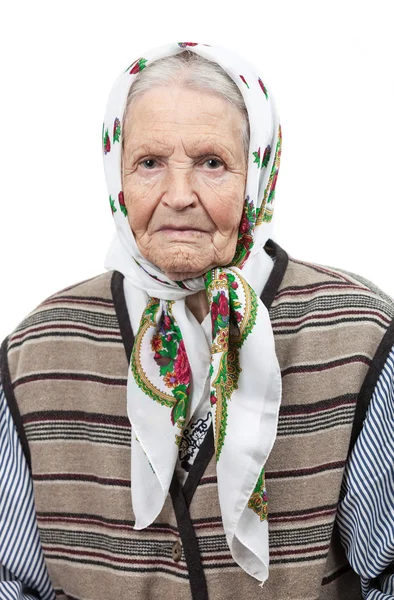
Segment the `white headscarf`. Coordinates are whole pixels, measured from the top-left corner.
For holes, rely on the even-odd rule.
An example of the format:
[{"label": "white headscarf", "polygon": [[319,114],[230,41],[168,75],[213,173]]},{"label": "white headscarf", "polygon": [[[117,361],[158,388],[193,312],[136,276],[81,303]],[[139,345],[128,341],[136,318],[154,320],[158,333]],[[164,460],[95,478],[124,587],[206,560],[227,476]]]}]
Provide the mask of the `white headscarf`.
[{"label": "white headscarf", "polygon": [[[250,63],[232,51],[221,46],[198,43],[170,43],[145,52],[116,78],[108,100],[102,130],[105,175],[116,232],[105,261],[105,269],[120,271],[124,276],[125,293],[130,296],[136,288],[146,303],[135,338],[127,383],[127,408],[132,427],[131,490],[136,529],[144,529],[159,516],[168,493],[176,462],[183,429],[203,400],[204,385],[209,375],[211,384],[210,402],[214,432],[219,500],[225,534],[233,559],[249,574],[263,583],[268,577],[269,554],[267,512],[264,466],[275,441],[282,388],[280,368],[275,351],[274,337],[268,311],[253,288],[253,272],[258,272],[265,257],[264,245],[271,236],[275,187],[281,153],[281,129],[272,92]],[[123,197],[121,174],[122,119],[130,86],[141,71],[160,58],[182,52],[185,48],[219,64],[241,90],[248,113],[250,133],[244,212],[240,226],[236,253],[230,266],[217,268],[200,277],[174,282],[140,254],[129,223]],[[212,347],[208,345],[201,326],[186,307],[185,297],[206,288],[212,321]]]}]

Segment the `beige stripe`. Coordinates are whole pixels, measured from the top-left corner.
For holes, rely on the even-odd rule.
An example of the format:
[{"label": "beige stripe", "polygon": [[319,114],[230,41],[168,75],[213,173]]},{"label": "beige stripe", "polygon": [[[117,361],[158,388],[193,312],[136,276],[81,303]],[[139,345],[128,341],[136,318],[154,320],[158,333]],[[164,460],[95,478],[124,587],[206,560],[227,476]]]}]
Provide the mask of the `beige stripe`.
[{"label": "beige stripe", "polygon": [[[70,513],[74,515],[83,514],[89,514],[98,515],[106,519],[118,519],[134,521],[131,499],[131,490],[127,487],[122,488],[109,486],[101,486],[84,482],[72,482],[34,481],[35,505],[38,512]],[[154,525],[167,524],[177,530],[177,523],[170,496],[168,496]],[[141,530],[133,530],[133,536],[144,535],[147,531]]]},{"label": "beige stripe", "polygon": [[[267,486],[269,511],[275,513],[301,510],[326,505],[333,505],[337,503],[343,474],[343,469],[327,471],[306,477],[278,479],[269,479],[269,470],[267,465]],[[189,509],[193,519],[201,519],[207,516],[207,506],[209,506],[209,516],[217,516],[221,514],[218,499],[217,485],[198,486]],[[327,522],[332,521],[334,517],[328,517]]]},{"label": "beige stripe", "polygon": [[[371,358],[374,354],[374,348],[379,344],[384,332],[381,327],[374,323],[366,322],[351,323],[341,324],[341,331],[338,330],[338,325],[323,327],[306,327],[296,333],[280,334],[280,328],[277,328],[275,342],[276,352],[282,355],[281,367],[282,371],[294,365],[311,364],[330,362],[336,360],[362,352]],[[367,325],[371,345],[365,345],[365,329]]]},{"label": "beige stripe", "polygon": [[165,600],[191,600],[190,585],[188,579],[182,579],[174,575],[160,572],[156,573],[129,573],[100,566],[73,563],[73,564],[48,558],[47,561],[48,573],[54,588],[61,588],[69,595],[84,600],[108,600],[112,598],[119,600],[141,600],[145,598]]},{"label": "beige stripe", "polygon": [[[126,406],[126,385],[106,385],[98,383],[75,381],[60,381],[48,381],[32,382],[16,388],[18,403],[22,414],[34,412],[38,410],[42,411],[55,410],[82,410],[88,412],[127,417]],[[83,397],[83,403],[80,402]]]},{"label": "beige stripe", "polygon": [[[222,569],[206,569],[205,571],[208,588],[208,596],[217,600],[226,600],[230,598],[246,600],[290,600],[317,600],[321,585],[316,585],[316,570],[321,572],[324,565],[324,560],[310,562],[293,565],[270,565],[268,579],[261,588],[257,579],[247,574],[239,567],[230,567]],[[344,600],[345,596],[337,597]]]},{"label": "beige stripe", "polygon": [[[277,437],[266,466],[268,472],[276,464],[281,465],[280,471],[286,471],[292,469],[304,469],[316,467],[320,465],[341,461],[343,461],[349,445],[350,437],[349,423],[341,426],[335,426],[335,433],[332,428],[311,433],[305,435]],[[337,437],[334,445],[333,441],[333,435]],[[318,446],[319,454],[315,453]]]},{"label": "beige stripe", "polygon": [[290,373],[282,377],[282,404],[299,405],[318,402],[327,399],[327,393],[329,393],[331,398],[341,395],[348,394],[358,394],[360,390],[361,384],[365,377],[368,370],[368,366],[362,362],[355,362],[350,365],[346,364],[320,371],[303,373]]},{"label": "beige stripe", "polygon": [[[15,374],[14,379],[47,370],[63,372],[73,370],[81,373],[90,372],[99,373],[103,376],[120,377],[127,377],[127,371],[128,363],[124,347],[121,342],[115,343],[88,342],[81,338],[73,338],[32,340],[24,345],[21,352],[16,348],[9,353],[9,368]],[[29,352],[29,346],[35,350]],[[19,360],[20,356],[24,360]]]},{"label": "beige stripe", "polygon": [[54,295],[58,297],[65,295],[72,295],[84,297],[85,296],[94,296],[106,299],[112,299],[111,290],[110,285],[113,271],[106,271],[96,276],[86,283],[78,284],[78,282],[70,289],[64,292],[60,292]]},{"label": "beige stripe", "polygon": [[[100,478],[119,479],[130,479],[130,448],[126,446],[113,446],[97,444],[90,442],[85,443],[74,440],[66,441],[58,440],[46,442],[39,441],[30,441],[30,446],[35,457],[35,474],[68,473],[74,473],[92,475]],[[56,444],[56,452],[53,451],[53,444]]]}]

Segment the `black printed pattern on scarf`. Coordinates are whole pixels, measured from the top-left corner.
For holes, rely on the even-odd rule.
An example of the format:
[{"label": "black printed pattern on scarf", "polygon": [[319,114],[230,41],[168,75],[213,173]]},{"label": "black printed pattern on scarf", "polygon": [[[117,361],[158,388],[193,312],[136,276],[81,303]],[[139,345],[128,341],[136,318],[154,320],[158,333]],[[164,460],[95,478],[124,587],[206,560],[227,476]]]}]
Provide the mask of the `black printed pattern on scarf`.
[{"label": "black printed pattern on scarf", "polygon": [[179,458],[182,468],[188,473],[194,461],[200,447],[205,437],[207,431],[211,423],[211,415],[209,412],[204,420],[202,417],[195,421],[190,421],[188,425],[183,432],[182,439],[179,446]]}]

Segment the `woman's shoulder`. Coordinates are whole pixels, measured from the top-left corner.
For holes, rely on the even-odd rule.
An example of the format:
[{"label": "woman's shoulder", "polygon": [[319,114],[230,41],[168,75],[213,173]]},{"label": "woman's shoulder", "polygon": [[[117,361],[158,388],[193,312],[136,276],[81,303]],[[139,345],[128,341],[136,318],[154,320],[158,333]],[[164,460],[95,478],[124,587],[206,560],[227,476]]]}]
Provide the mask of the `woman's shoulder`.
[{"label": "woman's shoulder", "polygon": [[89,278],[75,282],[53,293],[44,299],[22,318],[13,330],[7,336],[9,345],[22,340],[26,337],[31,338],[31,335],[44,329],[49,330],[55,322],[59,328],[60,321],[64,326],[73,322],[85,321],[89,323],[102,321],[104,315],[110,316],[114,312],[112,296],[112,283],[114,271],[105,271]]},{"label": "woman's shoulder", "polygon": [[354,319],[362,321],[361,314],[372,315],[385,327],[394,327],[394,298],[375,283],[363,275],[338,267],[296,258],[288,253],[288,260],[282,280],[273,303],[273,310],[283,311],[282,305],[289,307],[291,303],[293,312],[304,314],[309,311],[324,311],[325,314],[333,310],[344,312],[354,315]]},{"label": "woman's shoulder", "polygon": [[62,298],[73,296],[80,297],[80,298],[98,295],[102,295],[106,297],[111,295],[111,281],[114,271],[105,271],[89,278],[75,282],[55,292],[43,300],[36,308],[41,307],[55,298]]},{"label": "woman's shoulder", "polygon": [[380,287],[374,282],[363,275],[343,268],[295,258],[288,254],[288,263],[281,287],[284,288],[293,286],[298,289],[303,287],[316,297],[320,295],[343,296],[344,292],[349,297],[363,295],[367,299],[369,298],[372,304],[378,302],[380,307],[394,318],[394,298]]}]

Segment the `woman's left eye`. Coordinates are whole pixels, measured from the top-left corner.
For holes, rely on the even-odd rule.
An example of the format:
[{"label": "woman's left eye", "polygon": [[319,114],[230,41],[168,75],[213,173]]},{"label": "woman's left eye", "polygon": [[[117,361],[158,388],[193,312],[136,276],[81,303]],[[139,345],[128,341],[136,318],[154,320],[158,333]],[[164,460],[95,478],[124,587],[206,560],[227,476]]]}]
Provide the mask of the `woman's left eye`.
[{"label": "woman's left eye", "polygon": [[[218,164],[219,166],[223,166],[223,163],[217,159],[215,158],[207,158],[209,159],[205,160],[205,163],[209,162],[213,162]],[[212,170],[217,170],[215,169],[209,169]]]}]

